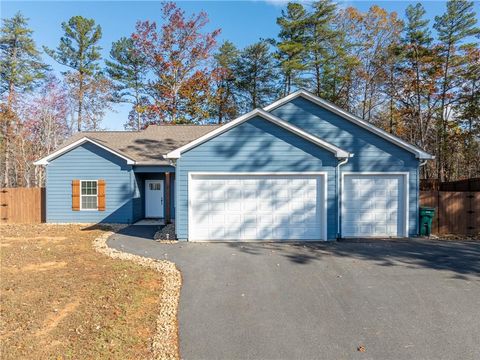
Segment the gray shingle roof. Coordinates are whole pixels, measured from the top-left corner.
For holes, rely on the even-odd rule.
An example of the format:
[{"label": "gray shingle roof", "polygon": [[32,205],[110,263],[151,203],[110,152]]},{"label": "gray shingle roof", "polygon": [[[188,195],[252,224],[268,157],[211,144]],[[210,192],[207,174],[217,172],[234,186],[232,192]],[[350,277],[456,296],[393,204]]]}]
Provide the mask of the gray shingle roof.
[{"label": "gray shingle roof", "polygon": [[150,125],[145,130],[139,131],[92,131],[80,132],[75,134],[64,142],[58,150],[80,139],[85,137],[97,142],[135,161],[137,165],[167,165],[170,163],[162,156],[194,140],[219,127],[221,125]]}]

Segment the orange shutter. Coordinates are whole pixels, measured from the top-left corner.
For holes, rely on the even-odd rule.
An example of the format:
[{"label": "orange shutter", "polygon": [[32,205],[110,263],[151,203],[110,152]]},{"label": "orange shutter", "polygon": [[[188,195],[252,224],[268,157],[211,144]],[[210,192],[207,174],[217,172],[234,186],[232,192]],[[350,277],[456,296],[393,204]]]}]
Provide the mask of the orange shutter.
[{"label": "orange shutter", "polygon": [[105,211],[106,205],[106,198],[105,193],[106,195],[105,189],[106,185],[105,180],[98,180],[98,210],[101,211]]},{"label": "orange shutter", "polygon": [[79,211],[80,209],[80,180],[72,180],[72,210],[75,211]]}]

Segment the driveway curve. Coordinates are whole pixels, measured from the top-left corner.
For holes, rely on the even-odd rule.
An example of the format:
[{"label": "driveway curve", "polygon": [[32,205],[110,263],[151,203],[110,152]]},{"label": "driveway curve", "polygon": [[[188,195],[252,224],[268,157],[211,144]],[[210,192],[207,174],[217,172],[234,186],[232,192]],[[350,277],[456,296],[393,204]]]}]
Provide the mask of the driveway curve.
[{"label": "driveway curve", "polygon": [[128,229],[124,234],[115,234],[108,242],[109,246],[139,255],[174,261],[182,272],[183,280],[179,312],[181,358],[186,359],[437,359],[480,358],[480,350],[480,243],[428,241],[294,244],[266,243],[189,243],[161,244],[152,240],[147,229],[135,237],[135,230]]}]

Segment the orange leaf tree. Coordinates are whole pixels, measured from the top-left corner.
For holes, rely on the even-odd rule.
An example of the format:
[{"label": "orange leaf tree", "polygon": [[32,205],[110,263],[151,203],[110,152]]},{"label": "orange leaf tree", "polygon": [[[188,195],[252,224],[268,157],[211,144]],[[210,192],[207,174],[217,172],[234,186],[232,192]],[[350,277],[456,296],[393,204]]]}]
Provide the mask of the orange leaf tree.
[{"label": "orange leaf tree", "polygon": [[156,22],[142,21],[137,23],[135,32],[132,36],[136,46],[145,56],[150,71],[149,75],[148,90],[152,100],[146,105],[146,111],[155,113],[158,121],[173,123],[187,123],[198,122],[208,117],[208,102],[211,84],[211,75],[210,62],[216,42],[216,38],[221,30],[206,32],[202,31],[208,21],[207,13],[202,12],[187,18],[184,11],[180,9],[172,1],[163,5],[162,13],[164,22],[161,26],[157,26]]}]

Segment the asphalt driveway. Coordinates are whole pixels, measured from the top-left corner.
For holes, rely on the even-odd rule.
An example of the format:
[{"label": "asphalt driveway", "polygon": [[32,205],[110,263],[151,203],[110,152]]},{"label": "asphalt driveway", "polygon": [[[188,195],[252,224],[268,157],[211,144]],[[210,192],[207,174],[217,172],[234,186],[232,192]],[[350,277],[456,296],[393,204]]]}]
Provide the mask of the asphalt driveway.
[{"label": "asphalt driveway", "polygon": [[[111,247],[149,257],[174,261],[180,269],[184,280],[179,309],[181,357],[185,359],[480,359],[480,242],[450,242],[432,241],[296,244],[260,243],[192,243],[160,244],[150,239],[146,230],[137,238],[134,231],[126,231],[127,235],[116,234],[108,241]],[[365,346],[365,352],[357,351],[358,346]]]}]

